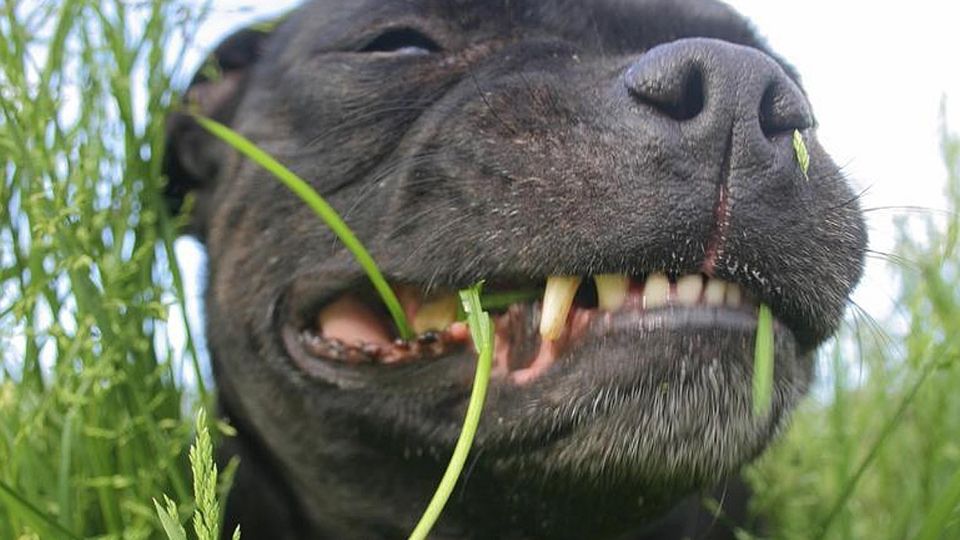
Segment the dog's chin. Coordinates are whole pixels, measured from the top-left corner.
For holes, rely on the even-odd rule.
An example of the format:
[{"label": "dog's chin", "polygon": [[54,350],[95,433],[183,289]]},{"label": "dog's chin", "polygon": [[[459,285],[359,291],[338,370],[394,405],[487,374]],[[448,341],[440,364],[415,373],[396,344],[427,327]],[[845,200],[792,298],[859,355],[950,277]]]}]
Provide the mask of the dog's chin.
[{"label": "dog's chin", "polygon": [[[498,488],[509,496],[492,511],[510,513],[528,529],[542,531],[548,537],[599,537],[609,531],[632,529],[659,515],[693,492],[709,489],[735,474],[764,450],[808,388],[812,373],[812,357],[798,357],[788,330],[778,332],[775,391],[768,414],[756,415],[752,411],[751,366],[754,333],[701,325],[697,320],[687,326],[610,334],[605,341],[584,345],[525,395],[517,391],[496,393],[487,412],[490,425],[511,418],[515,429],[487,434],[477,446],[482,459],[473,472],[472,488],[478,499],[493,497]],[[539,441],[509,447],[509,441],[527,437],[540,425],[552,425],[552,431],[538,431]],[[677,313],[677,318],[700,319],[700,313]]]},{"label": "dog's chin", "polygon": [[524,392],[499,392],[490,409],[499,415],[522,411],[507,439],[526,433],[539,423],[553,426],[553,432],[542,433],[541,443],[507,455],[497,455],[506,477],[516,475],[545,490],[553,490],[548,484],[582,482],[598,487],[598,491],[627,494],[656,493],[666,500],[646,501],[646,505],[668,504],[670,499],[700,487],[709,486],[733,473],[760,453],[809,386],[813,369],[811,355],[797,356],[795,343],[788,328],[778,327],[773,398],[767,413],[756,415],[753,410],[752,371],[755,332],[747,318],[716,324],[717,312],[677,309],[646,323],[640,328],[622,327],[578,348],[537,385]]}]

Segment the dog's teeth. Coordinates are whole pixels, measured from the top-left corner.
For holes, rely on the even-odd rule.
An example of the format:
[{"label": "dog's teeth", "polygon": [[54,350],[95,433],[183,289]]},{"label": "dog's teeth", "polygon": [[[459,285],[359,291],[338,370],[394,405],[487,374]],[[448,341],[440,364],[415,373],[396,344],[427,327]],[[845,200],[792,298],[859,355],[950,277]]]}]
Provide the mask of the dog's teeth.
[{"label": "dog's teeth", "polygon": [[579,277],[559,276],[550,276],[547,280],[542,305],[542,312],[540,326],[540,333],[543,339],[552,341],[560,337],[565,329],[567,316],[581,281]]},{"label": "dog's teeth", "polygon": [[656,273],[649,276],[645,284],[643,292],[643,305],[644,309],[651,309],[665,305],[667,303],[670,288],[670,284],[667,275]]},{"label": "dog's teeth", "polygon": [[726,289],[724,303],[725,301],[726,306],[733,308],[739,308],[742,304],[742,291],[738,284],[729,283]]},{"label": "dog's teeth", "polygon": [[694,274],[681,277],[677,281],[677,302],[682,305],[695,305],[699,302],[701,294],[703,290],[703,279],[701,275]]},{"label": "dog's teeth", "polygon": [[418,335],[432,330],[437,331],[441,331],[445,329],[456,320],[458,305],[458,300],[456,295],[452,294],[444,294],[444,295],[436,297],[421,305],[417,311],[413,321],[413,329]]},{"label": "dog's teeth", "polygon": [[712,278],[707,281],[707,284],[704,290],[704,303],[709,306],[720,306],[724,304],[726,289],[728,284],[721,280]]},{"label": "dog's teeth", "polygon": [[629,279],[626,275],[610,274],[598,275],[594,277],[598,295],[598,305],[601,310],[610,312],[618,310],[624,303],[627,296],[629,285]]}]

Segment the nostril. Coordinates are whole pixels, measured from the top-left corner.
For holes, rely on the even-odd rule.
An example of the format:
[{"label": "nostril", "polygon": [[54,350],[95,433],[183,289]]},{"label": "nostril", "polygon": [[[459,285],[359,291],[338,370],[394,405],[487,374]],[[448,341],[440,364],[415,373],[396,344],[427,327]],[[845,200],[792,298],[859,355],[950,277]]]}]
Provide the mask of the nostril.
[{"label": "nostril", "polygon": [[795,85],[782,79],[778,79],[770,83],[765,90],[760,103],[760,108],[758,112],[761,130],[767,138],[772,138],[778,135],[789,134],[796,130],[804,130],[812,127],[813,123],[812,115],[807,104],[807,100]]},{"label": "nostril", "polygon": [[688,74],[682,86],[682,92],[680,98],[675,104],[671,104],[668,114],[673,118],[679,120],[688,120],[694,118],[703,111],[705,98],[704,79],[702,72],[698,69],[691,69]]},{"label": "nostril", "polygon": [[637,65],[627,74],[627,85],[630,92],[638,101],[675,120],[682,121],[693,119],[703,111],[706,97],[704,73],[697,65],[689,62],[679,68],[675,66],[665,71],[657,69],[643,69],[651,65]]}]

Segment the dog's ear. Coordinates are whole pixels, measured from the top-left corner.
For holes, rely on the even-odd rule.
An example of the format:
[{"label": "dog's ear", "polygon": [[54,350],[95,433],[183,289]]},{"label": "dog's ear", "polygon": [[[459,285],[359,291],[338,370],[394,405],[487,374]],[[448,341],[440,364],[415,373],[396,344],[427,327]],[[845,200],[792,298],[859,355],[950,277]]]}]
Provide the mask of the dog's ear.
[{"label": "dog's ear", "polygon": [[166,149],[163,166],[167,181],[164,194],[169,208],[173,214],[180,213],[186,194],[196,193],[198,201],[186,232],[203,238],[205,196],[211,191],[221,163],[220,151],[215,139],[193,119],[190,112],[206,116],[225,124],[229,124],[243,95],[249,73],[260,57],[270,29],[262,25],[241,30],[227,37],[215,50],[192,79],[184,96],[184,108],[169,115],[166,124]]}]

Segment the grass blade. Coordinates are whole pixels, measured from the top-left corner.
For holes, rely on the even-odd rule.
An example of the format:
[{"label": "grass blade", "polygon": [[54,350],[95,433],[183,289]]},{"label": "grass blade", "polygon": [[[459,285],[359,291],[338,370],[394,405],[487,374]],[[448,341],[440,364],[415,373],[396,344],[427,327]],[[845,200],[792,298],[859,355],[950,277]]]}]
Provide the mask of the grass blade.
[{"label": "grass blade", "polygon": [[306,182],[246,138],[220,123],[198,115],[193,115],[200,125],[217,137],[271,173],[306,203],[340,239],[364,270],[382,299],[391,315],[401,337],[407,340],[415,336],[406,318],[403,308],[370,254],[335,210]]},{"label": "grass blade", "polygon": [[460,292],[462,306],[467,315],[470,332],[478,352],[478,360],[472,392],[462,429],[448,466],[434,495],[418,524],[410,536],[410,540],[424,540],[438,519],[461,473],[474,439],[485,399],[492,364],[493,346],[493,336],[489,315],[482,310],[480,298],[481,283],[471,288]]},{"label": "grass blade", "polygon": [[187,540],[186,532],[179,520],[176,504],[164,495],[164,503],[163,507],[155,498],[153,501],[156,511],[168,540]]},{"label": "grass blade", "polygon": [[771,403],[774,369],[774,352],[773,319],[771,310],[766,304],[760,305],[755,346],[755,359],[753,373],[753,412],[756,417],[768,413]]},{"label": "grass blade", "polygon": [[960,507],[960,469],[958,469],[951,479],[947,487],[938,499],[934,507],[928,514],[918,535],[916,540],[934,540],[942,537],[955,513]]},{"label": "grass blade", "polygon": [[189,452],[189,459],[193,476],[194,497],[196,504],[193,520],[194,527],[198,540],[220,540],[220,507],[217,498],[217,481],[218,473],[213,456],[213,444],[209,433],[205,411],[200,409],[196,418],[196,440]]},{"label": "grass blade", "polygon": [[809,182],[809,176],[808,174],[810,162],[810,157],[800,130],[795,130],[793,136],[793,144],[798,164],[805,179]]},{"label": "grass blade", "polygon": [[919,391],[935,368],[937,363],[928,359],[918,377],[898,405],[895,411],[885,422],[878,436],[869,449],[854,473],[843,486],[839,495],[831,507],[831,510],[818,529],[818,534],[813,537],[820,539],[825,538],[836,518],[840,515],[866,471],[878,456],[888,438],[900,424],[909,406],[915,399]]},{"label": "grass blade", "polygon": [[31,503],[23,498],[14,490],[4,482],[0,480],[0,498],[6,500],[8,506],[18,508],[22,517],[28,517],[33,524],[39,528],[44,528],[56,533],[59,537],[79,540],[80,537],[72,533],[59,523],[52,517],[48,515]]},{"label": "grass blade", "polygon": [[482,307],[486,310],[490,310],[505,309],[511,305],[516,303],[525,302],[536,300],[543,296],[543,289],[526,289],[522,290],[484,294],[481,298]]}]

